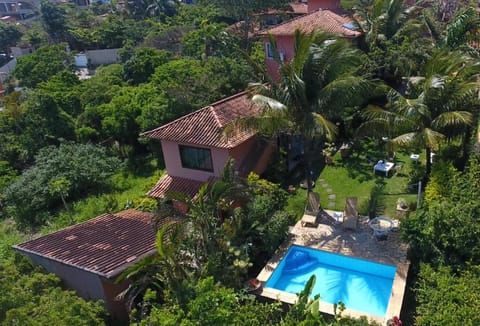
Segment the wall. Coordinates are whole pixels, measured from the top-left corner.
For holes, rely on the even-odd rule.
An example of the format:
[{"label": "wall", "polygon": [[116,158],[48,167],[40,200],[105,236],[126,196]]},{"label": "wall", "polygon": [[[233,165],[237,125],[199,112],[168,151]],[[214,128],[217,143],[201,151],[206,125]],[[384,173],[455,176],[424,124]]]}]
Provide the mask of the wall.
[{"label": "wall", "polygon": [[16,67],[17,61],[16,59],[12,59],[12,60],[8,62],[8,63],[1,67],[0,68],[0,82],[6,81],[5,80],[13,70]]},{"label": "wall", "polygon": [[251,148],[255,145],[256,139],[257,138],[253,137],[242,143],[236,147],[230,150],[229,154],[231,158],[235,159],[235,165],[237,169],[241,163],[245,160],[249,153]]},{"label": "wall", "polygon": [[[284,53],[285,60],[289,60],[293,57],[294,53],[294,35],[288,36],[276,36],[277,47],[279,52]],[[265,37],[264,40],[265,48],[266,64],[267,72],[275,81],[279,81],[280,76],[278,70],[279,66],[272,57],[268,59],[266,49],[266,44],[269,43],[268,37]]]},{"label": "wall", "polygon": [[35,49],[32,47],[25,47],[27,48],[18,47],[14,46],[16,47],[10,47],[11,55],[16,58],[32,53]]},{"label": "wall", "polygon": [[123,320],[128,320],[128,315],[125,304],[123,301],[116,300],[117,295],[128,287],[128,282],[124,281],[119,284],[117,284],[112,280],[107,279],[103,278],[102,281],[103,290],[105,295],[105,303],[108,310],[115,318]]},{"label": "wall", "polygon": [[105,296],[103,290],[101,281],[99,276],[95,274],[67,265],[36,255],[28,253],[26,253],[32,260],[35,264],[43,266],[48,272],[56,274],[64,282],[67,287],[76,291],[78,295],[86,299],[97,300],[105,300]]},{"label": "wall", "polygon": [[322,9],[327,9],[332,10],[339,9],[340,7],[340,1],[338,0],[308,0],[308,11],[309,13],[317,10],[321,8]]},{"label": "wall", "polygon": [[100,50],[93,50],[85,51],[85,53],[88,59],[90,64],[94,66],[112,64],[120,61],[120,59],[118,53],[119,49],[104,49]]},{"label": "wall", "polygon": [[30,253],[22,252],[30,257],[35,264],[43,266],[49,272],[55,274],[61,279],[66,287],[75,291],[80,297],[90,300],[103,300],[106,308],[114,318],[123,319],[129,318],[123,302],[115,300],[115,297],[122,291],[127,288],[128,283],[124,282],[117,285],[112,281],[93,273],[36,255]]},{"label": "wall", "polygon": [[[214,171],[212,172],[190,169],[183,168],[180,160],[179,145],[193,146],[190,144],[180,144],[163,140],[161,141],[163,154],[167,171],[170,176],[175,176],[205,182],[211,177],[219,177],[223,171],[223,169],[228,158],[228,151],[225,149],[220,149],[212,148],[211,151]],[[202,147],[201,145],[196,147]]]}]

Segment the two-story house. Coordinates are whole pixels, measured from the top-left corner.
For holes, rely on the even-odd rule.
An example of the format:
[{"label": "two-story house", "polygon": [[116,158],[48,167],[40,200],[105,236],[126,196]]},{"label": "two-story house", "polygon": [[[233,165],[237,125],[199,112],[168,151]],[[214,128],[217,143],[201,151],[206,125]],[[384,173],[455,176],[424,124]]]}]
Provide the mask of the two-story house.
[{"label": "two-story house", "polygon": [[245,176],[252,171],[260,175],[265,169],[273,147],[259,138],[252,132],[242,131],[236,132],[228,137],[222,137],[222,129],[229,123],[238,118],[251,116],[258,113],[258,109],[250,102],[246,93],[241,92],[210,105],[150,131],[142,133],[143,136],[160,141],[167,172],[147,194],[155,198],[162,198],[169,191],[183,192],[191,196],[196,194],[201,185],[210,180],[219,178],[228,159],[233,157],[236,169],[240,175]]},{"label": "two-story house", "polygon": [[341,9],[339,0],[309,0],[307,4],[307,14],[293,19],[268,29],[262,31],[258,34],[264,39],[266,62],[266,69],[268,74],[277,81],[279,77],[278,71],[279,65],[274,59],[269,37],[270,35],[275,39],[281,60],[288,60],[292,58],[294,54],[294,34],[297,29],[308,34],[317,31],[323,31],[338,36],[353,40],[361,35],[352,19],[345,14]]}]

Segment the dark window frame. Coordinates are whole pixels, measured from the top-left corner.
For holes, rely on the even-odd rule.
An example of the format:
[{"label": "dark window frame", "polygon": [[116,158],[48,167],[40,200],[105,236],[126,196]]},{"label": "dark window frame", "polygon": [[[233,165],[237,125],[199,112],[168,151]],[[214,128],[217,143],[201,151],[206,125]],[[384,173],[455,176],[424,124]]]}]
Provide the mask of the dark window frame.
[{"label": "dark window frame", "polygon": [[[196,147],[195,146],[179,145],[179,151],[182,168],[184,168],[209,172],[214,172],[213,160],[212,156],[212,152],[210,148]],[[186,155],[190,156],[187,160]],[[197,157],[192,158],[193,154]],[[195,160],[198,162],[191,162]],[[199,161],[202,160],[202,162]]]},{"label": "dark window frame", "polygon": [[270,42],[266,42],[265,45],[266,57],[269,59],[273,59],[274,57],[274,56],[271,43]]}]

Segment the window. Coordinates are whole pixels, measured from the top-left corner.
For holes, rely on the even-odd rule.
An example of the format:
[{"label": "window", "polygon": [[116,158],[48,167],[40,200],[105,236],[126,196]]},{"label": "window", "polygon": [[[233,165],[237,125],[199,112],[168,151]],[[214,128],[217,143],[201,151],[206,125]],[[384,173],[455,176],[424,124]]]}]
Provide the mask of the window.
[{"label": "window", "polygon": [[208,171],[213,172],[213,166],[211,154],[211,150],[206,148],[200,148],[185,146],[180,145],[179,148],[182,166],[182,167],[192,169]]},{"label": "window", "polygon": [[271,46],[272,45],[268,42],[266,43],[265,44],[266,50],[266,54],[267,58],[273,58],[273,52]]}]

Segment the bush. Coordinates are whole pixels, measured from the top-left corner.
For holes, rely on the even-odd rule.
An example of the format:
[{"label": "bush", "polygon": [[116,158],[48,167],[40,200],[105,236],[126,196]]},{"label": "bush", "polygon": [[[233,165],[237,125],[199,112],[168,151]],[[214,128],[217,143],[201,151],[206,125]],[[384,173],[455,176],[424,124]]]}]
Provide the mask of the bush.
[{"label": "bush", "polygon": [[88,144],[65,143],[58,147],[52,146],[43,148],[36,157],[34,166],[27,170],[12,184],[6,189],[4,197],[8,206],[7,213],[13,217],[21,228],[39,226],[48,218],[49,210],[54,208],[65,198],[77,198],[93,190],[97,190],[103,186],[107,178],[115,172],[120,166],[120,160],[107,156],[103,148]]},{"label": "bush", "polygon": [[449,268],[443,266],[437,269],[435,269],[428,265],[422,265],[420,271],[416,292],[418,304],[416,311],[416,325],[420,326],[429,325],[480,325],[480,298],[478,294],[480,291],[480,269],[476,267],[463,271],[459,275],[455,275]]}]

